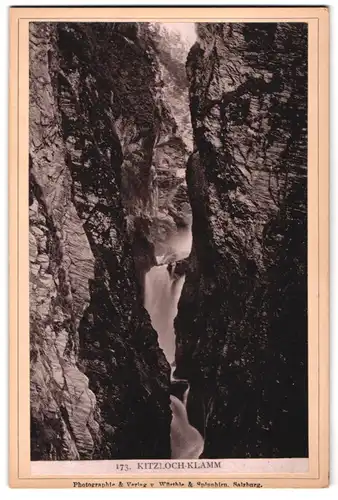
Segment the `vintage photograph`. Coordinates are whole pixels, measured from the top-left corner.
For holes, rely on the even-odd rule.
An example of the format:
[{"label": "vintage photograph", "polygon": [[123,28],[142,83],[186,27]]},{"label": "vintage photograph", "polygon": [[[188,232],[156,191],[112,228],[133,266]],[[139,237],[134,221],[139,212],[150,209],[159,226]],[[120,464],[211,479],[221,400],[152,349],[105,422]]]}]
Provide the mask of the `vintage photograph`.
[{"label": "vintage photograph", "polygon": [[308,458],[308,240],[307,236],[308,110],[308,25],[303,22],[29,22],[29,236],[30,438],[31,461],[187,459]]}]

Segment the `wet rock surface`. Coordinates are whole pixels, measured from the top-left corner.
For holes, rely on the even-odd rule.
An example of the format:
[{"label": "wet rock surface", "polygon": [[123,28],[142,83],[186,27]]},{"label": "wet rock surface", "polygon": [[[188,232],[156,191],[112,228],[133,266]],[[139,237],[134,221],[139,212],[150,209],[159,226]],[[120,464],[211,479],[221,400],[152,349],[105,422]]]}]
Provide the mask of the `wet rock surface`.
[{"label": "wet rock surface", "polygon": [[193,248],[175,322],[176,334],[176,376],[189,381],[191,395],[203,399],[205,434],[204,456],[225,458],[266,457],[307,457],[307,218],[306,213],[307,193],[306,170],[307,163],[306,114],[307,76],[307,32],[305,24],[256,24],[198,23],[198,42],[191,49],[187,64],[195,150],[188,161],[187,182],[193,217]]}]

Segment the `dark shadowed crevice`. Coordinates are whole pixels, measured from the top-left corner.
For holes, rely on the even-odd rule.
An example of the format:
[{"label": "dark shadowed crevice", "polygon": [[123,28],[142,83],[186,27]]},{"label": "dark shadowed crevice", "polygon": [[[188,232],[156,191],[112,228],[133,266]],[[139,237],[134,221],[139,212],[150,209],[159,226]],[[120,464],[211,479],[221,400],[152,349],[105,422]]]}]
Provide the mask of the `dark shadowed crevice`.
[{"label": "dark shadowed crevice", "polygon": [[190,51],[187,66],[190,88],[190,105],[196,150],[188,164],[187,181],[193,216],[193,246],[175,323],[177,342],[176,357],[177,375],[190,381],[192,397],[202,399],[205,415],[205,444],[203,456],[215,458],[237,458],[306,457],[308,453],[307,390],[307,264],[306,207],[307,199],[306,176],[307,154],[307,25],[298,23],[258,24],[198,23],[199,42]]}]

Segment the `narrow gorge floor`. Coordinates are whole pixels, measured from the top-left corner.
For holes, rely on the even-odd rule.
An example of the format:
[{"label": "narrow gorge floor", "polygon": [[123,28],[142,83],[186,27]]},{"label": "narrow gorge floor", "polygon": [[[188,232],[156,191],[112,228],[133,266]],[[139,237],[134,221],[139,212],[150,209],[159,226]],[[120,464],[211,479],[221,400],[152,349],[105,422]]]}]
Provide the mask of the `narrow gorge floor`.
[{"label": "narrow gorge floor", "polygon": [[187,381],[177,380],[175,376],[175,341],[174,320],[177,314],[177,307],[186,276],[180,273],[176,275],[175,270],[176,263],[188,257],[191,251],[192,237],[191,226],[178,230],[168,238],[166,245],[170,251],[170,256],[175,255],[175,261],[169,260],[166,254],[156,256],[158,265],[151,268],[145,276],[145,306],[150,316],[154,328],[157,332],[159,344],[165,355],[172,369],[171,376],[172,389],[171,400],[172,419],[171,428],[171,458],[180,459],[199,458],[203,451],[204,441],[197,429],[190,424],[187,409],[187,403],[189,395],[189,385]]}]

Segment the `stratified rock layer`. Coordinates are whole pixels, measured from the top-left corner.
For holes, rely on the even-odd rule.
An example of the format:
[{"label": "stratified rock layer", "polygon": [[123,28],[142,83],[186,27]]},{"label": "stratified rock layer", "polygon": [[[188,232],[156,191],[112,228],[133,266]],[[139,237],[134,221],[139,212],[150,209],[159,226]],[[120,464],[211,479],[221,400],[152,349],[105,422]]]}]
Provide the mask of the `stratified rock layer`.
[{"label": "stratified rock layer", "polygon": [[307,219],[306,210],[307,188],[307,125],[306,120],[307,88],[307,26],[299,23],[261,24],[200,24],[198,28],[198,41],[191,50],[187,62],[193,130],[196,149],[189,161],[187,175],[188,190],[193,214],[193,250],[176,320],[177,344],[177,376],[189,380],[194,401],[202,393],[200,404],[204,409],[205,457],[307,457]]},{"label": "stratified rock layer", "polygon": [[[170,458],[170,429],[169,368],[143,305],[143,299],[133,260],[135,249],[134,233],[127,230],[127,214],[138,214],[137,207],[151,206],[149,183],[155,132],[162,123],[160,114],[163,104],[157,96],[156,62],[147,51],[137,23],[30,23],[30,261],[31,415],[31,454],[33,460],[132,458]],[[131,197],[135,204],[130,206]]]}]

